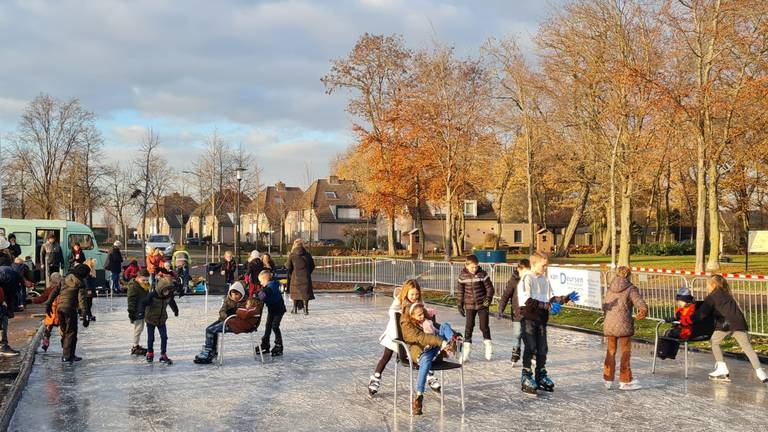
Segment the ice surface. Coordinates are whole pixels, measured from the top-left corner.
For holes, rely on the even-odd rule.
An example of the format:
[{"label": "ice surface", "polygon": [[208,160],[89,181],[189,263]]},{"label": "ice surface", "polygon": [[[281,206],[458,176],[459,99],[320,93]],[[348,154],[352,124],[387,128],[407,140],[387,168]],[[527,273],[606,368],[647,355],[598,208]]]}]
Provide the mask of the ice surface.
[{"label": "ice surface", "polygon": [[[491,320],[496,353],[493,362],[483,361],[479,342],[465,370],[467,410],[461,415],[457,373],[445,372],[445,410],[441,415],[439,399],[435,393],[425,395],[424,416],[410,419],[406,368],[401,368],[398,410],[393,407],[393,364],[386,369],[380,393],[369,399],[366,383],[383,349],[376,343],[386,324],[386,308],[390,300],[385,296],[362,298],[352,295],[326,295],[313,302],[310,316],[286,314],[282,324],[285,343],[285,356],[260,365],[252,356],[253,335],[228,336],[224,366],[192,364],[192,359],[202,346],[204,326],[215,319],[218,307],[212,306],[205,315],[201,297],[180,300],[181,317],[169,317],[169,353],[175,365],[146,364],[142,359],[130,356],[132,326],[128,322],[124,299],[95,301],[97,321],[81,331],[78,352],[85,359],[76,365],[61,365],[59,341],[53,340],[49,352],[38,354],[30,379],[11,424],[10,431],[61,431],[176,430],[180,431],[269,430],[312,431],[437,430],[572,430],[576,431],[643,430],[667,431],[690,430],[715,430],[764,431],[768,420],[768,387],[756,381],[747,362],[728,360],[733,381],[729,384],[710,383],[705,377],[714,363],[710,354],[692,354],[691,379],[684,381],[681,360],[662,362],[657,375],[650,375],[650,347],[635,344],[633,362],[635,376],[647,389],[634,392],[605,391],[601,376],[604,347],[600,337],[550,328],[550,352],[548,370],[557,384],[556,393],[533,398],[523,396],[519,389],[520,368],[509,364],[510,322]],[[439,317],[463,331],[463,319],[452,309],[437,307]],[[477,343],[482,337],[476,327]]]}]

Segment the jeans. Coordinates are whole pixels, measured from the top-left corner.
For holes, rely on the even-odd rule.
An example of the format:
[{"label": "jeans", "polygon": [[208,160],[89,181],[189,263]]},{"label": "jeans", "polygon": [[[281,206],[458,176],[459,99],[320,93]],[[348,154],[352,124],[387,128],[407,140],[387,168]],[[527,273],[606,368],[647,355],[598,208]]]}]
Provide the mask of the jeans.
[{"label": "jeans", "polygon": [[111,286],[112,292],[113,294],[121,290],[120,283],[120,273],[111,272],[111,280],[112,284]]},{"label": "jeans", "polygon": [[475,316],[479,317],[479,325],[482,333],[485,340],[491,340],[491,335],[489,325],[489,312],[487,308],[477,310],[469,309],[465,310],[466,320],[464,337],[466,342],[471,343],[473,330],[475,325]]},{"label": "jeans", "polygon": [[[441,348],[440,346],[434,347],[424,350],[418,360],[419,367],[416,386],[417,393],[424,393],[428,374],[436,358],[440,352]],[[438,331],[438,336],[447,341],[453,337],[454,333],[450,325],[446,323],[442,323]]]},{"label": "jeans", "polygon": [[283,347],[283,342],[280,328],[280,324],[284,314],[286,313],[286,309],[283,303],[279,303],[275,305],[267,305],[268,313],[264,334],[262,338],[262,346],[268,347],[270,343],[270,336],[272,332],[274,332],[275,338],[275,346]]},{"label": "jeans", "polygon": [[613,381],[615,376],[616,362],[615,357],[618,344],[620,347],[621,358],[620,371],[620,375],[619,379],[621,383],[630,383],[633,379],[630,365],[631,351],[631,337],[625,337],[606,336],[607,346],[607,351],[604,363],[604,370],[603,377],[605,381]]},{"label": "jeans", "polygon": [[521,342],[522,337],[521,324],[519,321],[512,321],[512,349],[519,349]]},{"label": "jeans", "polygon": [[531,370],[532,360],[535,354],[538,369],[543,369],[546,364],[548,349],[546,324],[524,319],[521,322],[521,326],[523,341],[525,345],[523,355],[523,368]]},{"label": "jeans", "polygon": [[147,323],[146,325],[148,334],[147,341],[147,348],[148,352],[154,352],[153,347],[154,347],[155,331],[156,327],[160,335],[161,341],[161,354],[165,354],[167,349],[167,328],[165,324],[155,326],[151,324]]},{"label": "jeans", "polygon": [[[205,345],[205,349],[209,350],[216,353],[218,349],[218,337],[222,330],[224,323],[223,321],[216,321],[208,326],[205,331],[206,333]],[[227,328],[227,332],[231,332],[231,330]]]},{"label": "jeans", "polygon": [[2,327],[2,333],[0,343],[0,345],[8,345],[8,320],[7,309],[5,305],[0,304],[0,327]]}]

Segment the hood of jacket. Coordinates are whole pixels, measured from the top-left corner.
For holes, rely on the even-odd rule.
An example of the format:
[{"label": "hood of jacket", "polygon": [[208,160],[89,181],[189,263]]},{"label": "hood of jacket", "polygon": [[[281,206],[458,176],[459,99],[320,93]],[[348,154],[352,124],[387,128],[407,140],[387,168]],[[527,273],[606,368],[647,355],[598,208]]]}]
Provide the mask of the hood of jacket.
[{"label": "hood of jacket", "polygon": [[620,293],[628,289],[632,284],[628,278],[616,277],[611,283],[608,289],[610,292]]},{"label": "hood of jacket", "polygon": [[164,298],[171,296],[173,292],[173,282],[171,278],[165,277],[159,277],[155,287],[155,292],[159,297]]},{"label": "hood of jacket", "polygon": [[245,299],[245,291],[243,285],[239,282],[234,282],[230,287],[227,293],[227,298],[229,298],[229,296],[230,292],[235,291],[240,293],[241,295],[241,300]]},{"label": "hood of jacket", "polygon": [[73,274],[69,274],[65,277],[64,281],[64,285],[70,287],[78,287],[83,285],[83,281],[79,278]]}]

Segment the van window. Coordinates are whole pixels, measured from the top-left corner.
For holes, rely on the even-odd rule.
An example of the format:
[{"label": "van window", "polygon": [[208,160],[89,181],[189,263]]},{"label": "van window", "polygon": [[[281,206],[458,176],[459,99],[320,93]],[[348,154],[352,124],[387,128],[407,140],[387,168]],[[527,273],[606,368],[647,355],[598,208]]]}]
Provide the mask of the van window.
[{"label": "van window", "polygon": [[32,237],[31,233],[25,232],[14,232],[16,239],[17,244],[21,246],[30,246],[32,243]]},{"label": "van window", "polygon": [[5,236],[5,228],[1,227],[0,228],[0,234],[1,236]]},{"label": "van window", "polygon": [[93,239],[90,234],[70,234],[68,240],[70,250],[75,242],[79,242],[82,250],[92,250],[94,246],[93,245]]}]

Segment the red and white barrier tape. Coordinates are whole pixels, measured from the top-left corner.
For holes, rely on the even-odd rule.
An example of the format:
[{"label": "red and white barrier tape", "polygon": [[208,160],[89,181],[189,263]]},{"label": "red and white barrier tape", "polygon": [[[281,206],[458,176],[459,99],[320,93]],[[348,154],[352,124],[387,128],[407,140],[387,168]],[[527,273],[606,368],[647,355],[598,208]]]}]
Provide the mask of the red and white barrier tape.
[{"label": "red and white barrier tape", "polygon": [[[735,279],[762,280],[768,280],[768,276],[764,275],[732,273],[723,273],[701,272],[660,268],[636,267],[631,267],[631,270],[637,272],[678,275],[708,277],[714,274],[719,274],[726,278]],[[611,264],[557,264],[557,266],[572,267],[611,268]]]}]

